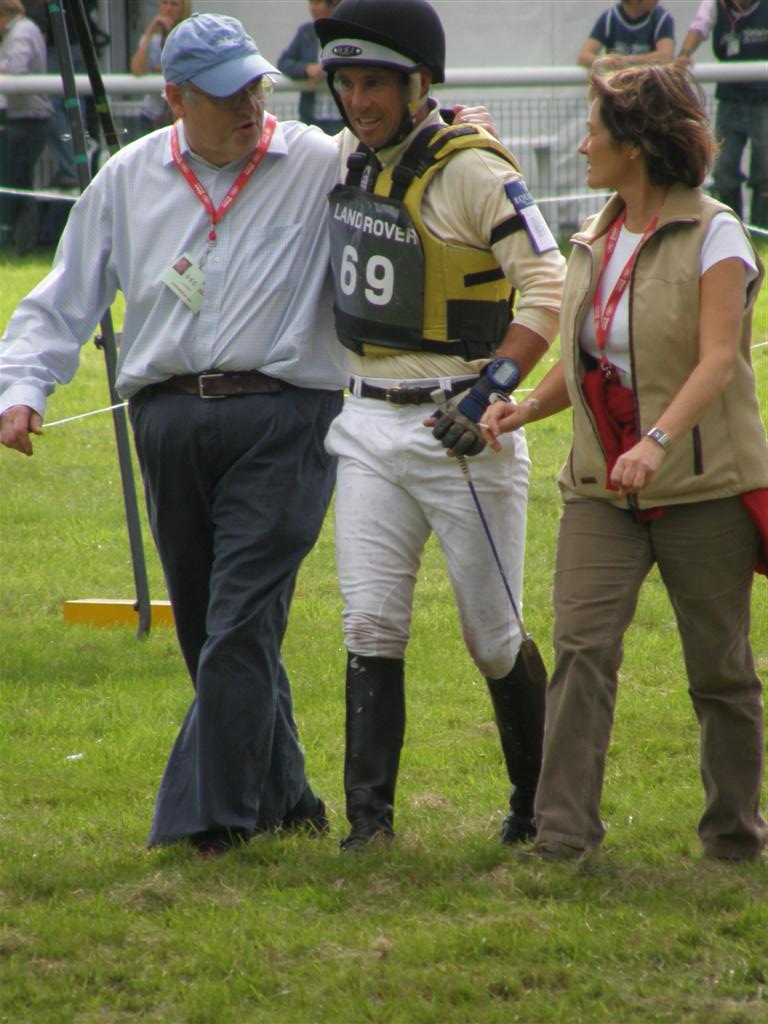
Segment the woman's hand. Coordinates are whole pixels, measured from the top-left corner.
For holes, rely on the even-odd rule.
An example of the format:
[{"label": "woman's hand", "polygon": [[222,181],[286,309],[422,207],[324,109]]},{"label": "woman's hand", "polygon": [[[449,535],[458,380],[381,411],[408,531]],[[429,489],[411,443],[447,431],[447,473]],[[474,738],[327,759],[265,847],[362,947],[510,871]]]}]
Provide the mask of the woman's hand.
[{"label": "woman's hand", "polygon": [[164,15],[158,14],[153,19],[148,26],[145,34],[148,38],[157,33],[167,35],[174,26],[175,22],[170,18]]},{"label": "woman's hand", "polygon": [[531,417],[532,413],[538,408],[538,401],[526,399],[521,403],[498,401],[488,406],[479,424],[484,430],[486,441],[489,447],[496,451],[501,450],[501,445],[497,438],[501,434],[514,431],[525,425]]},{"label": "woman's hand", "polygon": [[153,68],[149,66],[148,48],[153,37],[158,33],[164,37],[169,33],[174,26],[174,21],[165,15],[157,14],[152,20],[147,27],[139,42],[138,48],[131,58],[130,65],[131,73],[138,76],[153,72],[159,72],[161,67]]},{"label": "woman's hand", "polygon": [[656,441],[644,436],[640,441],[617,459],[610,477],[611,483],[618,488],[620,496],[641,491],[651,483],[666,456],[665,450]]},{"label": "woman's hand", "polygon": [[[741,335],[741,323],[745,299],[746,267],[740,258],[730,257],[720,261],[708,269],[701,279],[699,325],[699,361],[665,411],[655,420],[655,424],[674,444],[700,422],[731,381],[738,354]],[[644,437],[629,450],[620,456],[611,473],[611,481],[619,490],[620,494],[636,493],[648,487],[653,480],[666,456],[665,450],[651,438]]]}]

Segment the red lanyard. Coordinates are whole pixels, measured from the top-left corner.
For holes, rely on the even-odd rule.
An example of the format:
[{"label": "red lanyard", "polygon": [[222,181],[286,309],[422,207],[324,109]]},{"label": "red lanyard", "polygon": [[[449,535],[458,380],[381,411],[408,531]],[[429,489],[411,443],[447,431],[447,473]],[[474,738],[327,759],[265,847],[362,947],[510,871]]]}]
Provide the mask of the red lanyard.
[{"label": "red lanyard", "polygon": [[620,274],[605,306],[601,311],[601,285],[606,268],[615,250],[621,230],[626,217],[626,209],[623,209],[610,228],[594,298],[594,322],[597,344],[601,354],[600,361],[604,369],[608,364],[605,349],[610,327],[620,300],[628,284],[639,250],[656,227],[661,211],[661,206],[646,228],[641,238]]},{"label": "red lanyard", "polygon": [[216,239],[215,225],[223,218],[261,162],[269,147],[277,122],[273,115],[266,112],[258,145],[217,208],[215,208],[208,193],[180,152],[177,127],[173,124],[171,132],[171,148],[174,161],[189,186],[204,206],[210,217],[211,226],[208,237],[209,242],[213,243]]},{"label": "red lanyard", "polygon": [[725,0],[720,0],[720,4],[727,16],[731,26],[731,31],[734,32],[739,21],[751,13],[758,4],[756,3],[745,9],[734,10]]}]

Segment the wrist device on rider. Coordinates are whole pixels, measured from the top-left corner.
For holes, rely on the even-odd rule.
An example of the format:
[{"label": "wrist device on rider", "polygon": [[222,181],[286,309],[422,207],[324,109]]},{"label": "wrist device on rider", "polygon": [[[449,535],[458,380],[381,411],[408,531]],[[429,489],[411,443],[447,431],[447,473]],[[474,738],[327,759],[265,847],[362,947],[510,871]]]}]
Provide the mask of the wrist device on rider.
[{"label": "wrist device on rider", "polygon": [[656,442],[665,452],[669,452],[671,448],[671,441],[667,434],[657,427],[654,427],[646,432],[644,436],[649,438]]},{"label": "wrist device on rider", "polygon": [[520,369],[516,361],[510,358],[497,358],[488,364],[484,369],[480,377],[458,405],[458,411],[477,424],[495,394],[506,398],[517,386],[521,377]]}]

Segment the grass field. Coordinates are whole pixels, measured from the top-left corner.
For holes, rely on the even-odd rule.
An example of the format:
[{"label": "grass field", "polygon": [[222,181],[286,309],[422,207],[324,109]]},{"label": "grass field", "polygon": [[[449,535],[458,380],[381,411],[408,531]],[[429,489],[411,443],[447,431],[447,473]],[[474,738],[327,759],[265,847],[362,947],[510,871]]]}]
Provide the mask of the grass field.
[{"label": "grass field", "polygon": [[[343,833],[343,650],[330,521],[301,571],[285,650],[311,781],[329,804],[333,834],[328,840],[263,837],[217,862],[202,862],[183,846],[150,853],[144,847],[156,786],[192,691],[170,630],[158,629],[141,642],[127,629],[64,625],[61,602],[70,598],[134,596],[109,415],[55,427],[36,440],[33,459],[0,450],[0,752],[0,1021],[45,1024],[140,1022],[298,1024],[764,1024],[768,1016],[768,920],[765,863],[731,867],[702,860],[695,831],[701,807],[696,724],[689,704],[673,616],[657,576],[648,579],[627,645],[602,808],[609,830],[604,853],[594,864],[523,865],[496,839],[507,791],[486,688],[463,649],[440,554],[429,545],[419,582],[408,666],[408,729],[399,786],[396,847],[361,857],[340,856],[336,842]],[[530,429],[532,462],[525,617],[551,665],[551,566],[560,505],[554,478],[569,445],[567,415]],[[52,397],[48,422],[108,405],[101,354],[88,345],[76,380]],[[0,258],[0,324],[46,268],[44,260]],[[753,604],[753,642],[762,675],[768,667],[768,582],[758,577]],[[764,295],[758,312],[754,354],[764,412],[768,410],[768,310]],[[145,526],[151,596],[165,598],[159,567]]]}]

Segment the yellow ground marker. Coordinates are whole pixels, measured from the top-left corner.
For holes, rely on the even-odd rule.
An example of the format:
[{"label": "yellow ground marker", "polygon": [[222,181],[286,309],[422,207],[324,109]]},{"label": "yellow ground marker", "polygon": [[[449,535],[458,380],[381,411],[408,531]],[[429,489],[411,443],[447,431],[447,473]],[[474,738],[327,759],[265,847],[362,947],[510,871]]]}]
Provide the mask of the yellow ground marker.
[{"label": "yellow ground marker", "polygon": [[[79,599],[66,601],[63,605],[64,622],[93,625],[103,627],[119,625],[138,626],[138,613],[135,607],[135,602],[129,599]],[[151,627],[162,626],[173,627],[174,623],[173,613],[169,601],[156,601],[151,601]]]}]

